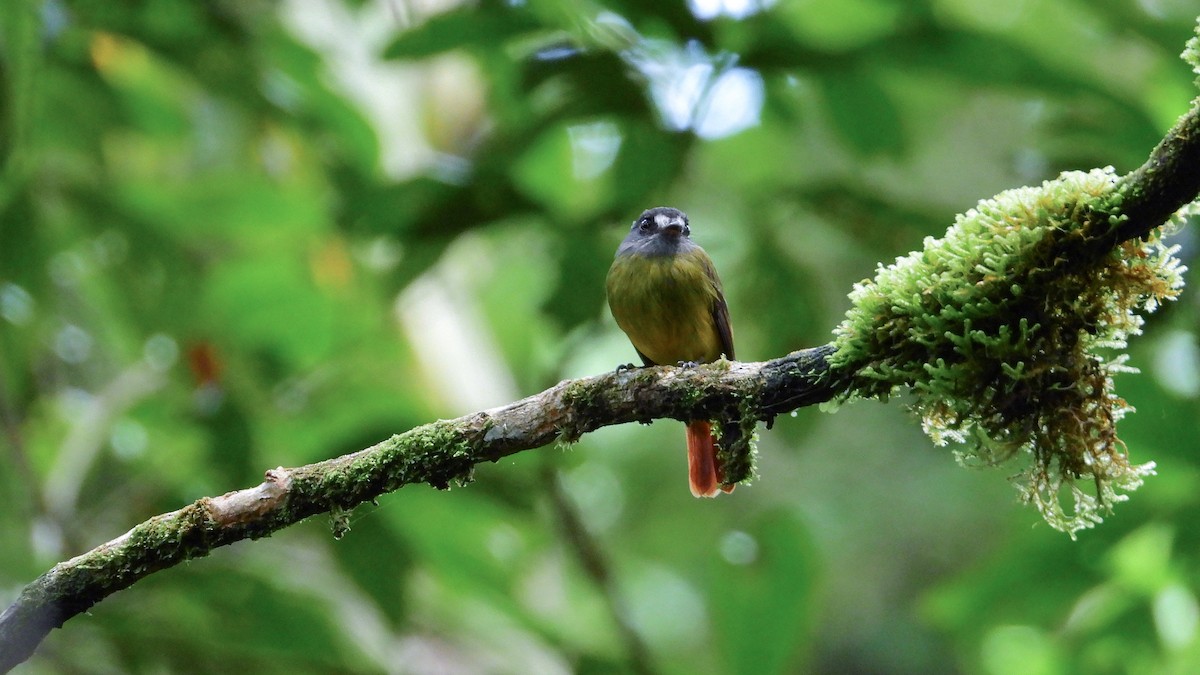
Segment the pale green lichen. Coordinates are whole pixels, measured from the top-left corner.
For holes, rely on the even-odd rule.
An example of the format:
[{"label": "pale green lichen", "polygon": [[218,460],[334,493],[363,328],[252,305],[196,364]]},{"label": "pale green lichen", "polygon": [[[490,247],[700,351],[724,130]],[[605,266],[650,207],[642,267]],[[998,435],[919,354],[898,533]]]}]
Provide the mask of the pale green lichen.
[{"label": "pale green lichen", "polygon": [[1200,87],[1200,19],[1197,20],[1196,35],[1189,39],[1181,56],[1185,62],[1192,66],[1193,71],[1198,77],[1197,83]]},{"label": "pale green lichen", "polygon": [[858,283],[851,294],[853,306],[835,332],[837,349],[830,366],[854,374],[853,388],[841,400],[888,397],[906,388],[913,393],[912,409],[921,416],[924,430],[939,446],[951,441],[965,446],[955,454],[963,464],[994,464],[1015,458],[1024,463],[1014,480],[1025,502],[1034,504],[1051,526],[1071,534],[1100,522],[1102,514],[1154,472],[1154,463],[1131,464],[1114,426],[1131,408],[1113,392],[1112,375],[1129,369],[1120,353],[1128,336],[1140,333],[1142,316],[1181,292],[1183,267],[1156,233],[1147,239],[1124,242],[1107,253],[1095,254],[1097,238],[1120,221],[1116,175],[1110,169],[1066,173],[1039,186],[1008,190],[960,216],[942,239],[927,238],[922,249],[879,269],[875,280]]}]

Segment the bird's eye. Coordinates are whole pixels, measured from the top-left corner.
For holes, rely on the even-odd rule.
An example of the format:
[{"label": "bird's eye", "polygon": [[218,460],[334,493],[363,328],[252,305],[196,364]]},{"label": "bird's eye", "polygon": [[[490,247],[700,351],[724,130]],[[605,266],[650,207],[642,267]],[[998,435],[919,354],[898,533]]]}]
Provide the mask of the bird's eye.
[{"label": "bird's eye", "polygon": [[639,221],[639,230],[643,232],[647,232],[651,230],[652,226],[652,222],[648,218],[644,218]]}]

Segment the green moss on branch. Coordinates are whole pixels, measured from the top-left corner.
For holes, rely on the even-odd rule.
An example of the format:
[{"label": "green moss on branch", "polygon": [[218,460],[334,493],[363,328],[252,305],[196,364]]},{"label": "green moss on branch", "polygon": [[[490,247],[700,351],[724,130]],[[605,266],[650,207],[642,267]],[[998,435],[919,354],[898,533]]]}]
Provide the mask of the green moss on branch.
[{"label": "green moss on branch", "polygon": [[879,269],[875,279],[856,284],[846,321],[835,331],[838,351],[830,360],[834,369],[854,373],[851,389],[840,398],[887,398],[903,387],[913,392],[911,406],[936,444],[961,443],[958,458],[965,463],[995,464],[1020,455],[1028,460],[1016,481],[1024,500],[1035,505],[1053,527],[1071,533],[1099,522],[1102,513],[1153,472],[1153,463],[1131,464],[1114,425],[1131,408],[1113,392],[1113,375],[1126,369],[1121,351],[1127,338],[1140,332],[1143,314],[1176,297],[1183,285],[1182,268],[1155,231],[1145,240],[1127,241],[1097,256],[1095,243],[1125,223],[1116,174],[1109,169],[1067,173],[1038,187],[1009,190],[964,213],[941,239],[927,238],[922,249]]}]

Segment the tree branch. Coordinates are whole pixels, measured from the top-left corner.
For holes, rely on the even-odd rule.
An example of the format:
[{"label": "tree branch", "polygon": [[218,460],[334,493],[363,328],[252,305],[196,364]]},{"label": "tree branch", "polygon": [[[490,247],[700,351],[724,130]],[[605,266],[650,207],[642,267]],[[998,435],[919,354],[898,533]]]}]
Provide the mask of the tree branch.
[{"label": "tree branch", "polygon": [[[827,345],[756,363],[721,362],[687,369],[660,367],[630,370],[563,382],[546,391],[502,407],[418,427],[356,453],[300,467],[268,470],[265,481],[256,487],[199,500],[179,510],[154,517],[116,539],[56,566],[28,585],[0,618],[0,670],[5,672],[27,659],[52,629],[153,572],[202,556],[226,544],[265,536],[320,512],[338,513],[409,484],[428,483],[439,488],[469,481],[475,465],[562,440],[570,442],[599,427],[665,418],[682,420],[704,418],[737,422],[739,427],[805,406],[823,402],[845,392],[855,373],[834,371],[828,363],[834,347]],[[1143,166],[1119,180],[1110,205],[1127,219],[1106,233],[1111,244],[1147,235],[1200,193],[1200,115],[1195,101],[1192,108],[1166,136]]]},{"label": "tree branch", "polygon": [[1117,190],[1121,200],[1113,206],[1129,219],[1113,230],[1111,241],[1112,247],[1122,241],[1142,237],[1161,225],[1183,206],[1193,201],[1200,190],[1200,98],[1193,100],[1189,112],[1182,116],[1152,152],[1147,161],[1137,169],[1122,177]]},{"label": "tree branch", "polygon": [[28,585],[0,618],[0,669],[6,671],[28,658],[48,632],[108,596],[154,572],[208,554],[216,548],[244,539],[258,539],[323,511],[335,514],[410,484],[427,483],[441,489],[470,480],[474,465],[559,441],[576,441],[581,435],[604,426],[661,419],[738,419],[748,411],[758,419],[770,420],[775,414],[830,399],[840,391],[841,382],[829,372],[826,361],[833,348],[825,345],[761,363],[720,362],[686,369],[662,367],[629,370],[564,382],[538,394],[498,408],[421,426],[358,452],[301,467],[269,469],[262,485],[197,501],[181,509],[152,518],[114,540],[56,566]]}]

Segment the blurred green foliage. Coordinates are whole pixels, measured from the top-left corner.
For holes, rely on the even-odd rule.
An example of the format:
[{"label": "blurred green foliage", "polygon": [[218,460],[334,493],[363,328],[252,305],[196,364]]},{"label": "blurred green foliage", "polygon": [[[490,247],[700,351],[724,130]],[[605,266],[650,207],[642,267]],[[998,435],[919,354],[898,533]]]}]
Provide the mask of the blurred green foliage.
[{"label": "blurred green foliage", "polygon": [[[181,503],[257,483],[263,470],[351,452],[420,423],[505,403],[569,377],[600,372],[634,357],[605,311],[602,278],[629,221],[648,205],[681,206],[725,279],[740,357],[757,360],[829,341],[852,283],[943,230],[978,199],[1073,168],[1135,168],[1196,93],[1178,54],[1192,31],[1195,7],[1181,0],[1083,2],[952,0],[605,2],[236,2],[13,0],[0,15],[0,602],[50,566]],[[340,542],[319,519],[152,576],[53,632],[25,672],[256,672],[1077,673],[1186,673],[1200,658],[1200,569],[1197,302],[1191,294],[1152,317],[1117,391],[1140,410],[1120,426],[1134,462],[1158,461],[1159,472],[1106,524],[1072,542],[1017,505],[1002,472],[960,470],[897,405],[854,405],[829,416],[807,409],[762,434],[759,481],[722,499],[696,502],[686,491],[682,426],[670,422],[602,430],[569,449],[531,451],[477,471],[475,485],[445,493],[413,486],[356,510]],[[598,586],[580,562],[579,538],[598,543],[612,583]],[[551,495],[557,481],[584,528],[573,533]],[[1194,234],[1177,238],[1190,259]]]}]

